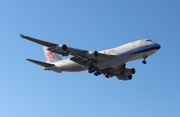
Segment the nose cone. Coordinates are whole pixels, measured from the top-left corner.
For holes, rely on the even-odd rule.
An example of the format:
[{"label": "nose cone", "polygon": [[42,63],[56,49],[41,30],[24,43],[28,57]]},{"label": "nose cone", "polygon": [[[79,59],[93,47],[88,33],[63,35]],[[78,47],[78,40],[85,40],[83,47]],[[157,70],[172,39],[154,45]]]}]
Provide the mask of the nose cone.
[{"label": "nose cone", "polygon": [[161,47],[162,46],[156,43],[156,48],[159,50]]}]

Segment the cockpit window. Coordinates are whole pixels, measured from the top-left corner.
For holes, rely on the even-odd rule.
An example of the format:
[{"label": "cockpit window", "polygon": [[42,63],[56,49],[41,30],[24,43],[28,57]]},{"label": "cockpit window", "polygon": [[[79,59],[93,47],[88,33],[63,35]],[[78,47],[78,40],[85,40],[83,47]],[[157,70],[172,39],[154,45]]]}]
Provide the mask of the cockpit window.
[{"label": "cockpit window", "polygon": [[149,41],[152,42],[150,41],[152,40],[148,39],[145,41]]}]

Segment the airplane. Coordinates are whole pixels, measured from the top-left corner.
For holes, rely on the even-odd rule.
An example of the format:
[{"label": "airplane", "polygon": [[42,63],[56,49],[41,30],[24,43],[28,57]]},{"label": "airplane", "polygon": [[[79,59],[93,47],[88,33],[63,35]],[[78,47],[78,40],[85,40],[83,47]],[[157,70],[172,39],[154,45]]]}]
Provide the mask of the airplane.
[{"label": "airplane", "polygon": [[[159,44],[154,42],[149,39],[144,39],[131,42],[117,47],[105,50],[99,51],[90,51],[82,49],[79,49],[67,46],[66,44],[58,44],[45,41],[21,34],[19,34],[21,38],[34,42],[43,46],[43,49],[46,62],[39,61],[31,59],[25,59],[27,60],[38,65],[43,67],[44,70],[51,70],[55,72],[61,73],[62,72],[78,72],[87,70],[90,74],[95,74],[93,75],[98,76],[102,74],[107,78],[111,78],[111,77],[115,76],[120,80],[130,80],[132,79],[132,75],[136,73],[134,68],[126,68],[126,64],[127,62],[139,59],[143,59],[142,63],[144,64],[148,63],[146,61],[147,57],[148,57],[158,51],[161,47]],[[63,56],[72,56],[68,59],[64,59],[64,61],[59,55],[59,54]]]}]

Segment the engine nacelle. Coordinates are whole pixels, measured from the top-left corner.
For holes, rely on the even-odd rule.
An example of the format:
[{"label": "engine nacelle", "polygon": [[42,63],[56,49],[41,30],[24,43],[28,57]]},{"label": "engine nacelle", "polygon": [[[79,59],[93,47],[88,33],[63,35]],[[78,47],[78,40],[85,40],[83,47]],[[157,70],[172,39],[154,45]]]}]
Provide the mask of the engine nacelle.
[{"label": "engine nacelle", "polygon": [[122,80],[131,80],[132,79],[132,75],[124,75],[122,78]]},{"label": "engine nacelle", "polygon": [[56,46],[55,50],[58,51],[66,51],[67,50],[67,46],[64,44]]},{"label": "engine nacelle", "polygon": [[125,77],[126,76],[130,75],[135,74],[135,69],[134,68],[128,69],[130,68],[125,68],[124,73]]},{"label": "engine nacelle", "polygon": [[120,80],[125,80],[123,81],[130,80],[132,79],[132,75],[125,75],[121,77],[117,77],[119,76],[116,77]]},{"label": "engine nacelle", "polygon": [[48,48],[48,50],[52,51],[53,52],[62,52],[67,50],[67,46],[64,44],[60,45],[56,45]]},{"label": "engine nacelle", "polygon": [[90,59],[93,58],[94,58],[98,57],[98,52],[96,51],[90,51],[92,52],[87,52],[85,56]]}]

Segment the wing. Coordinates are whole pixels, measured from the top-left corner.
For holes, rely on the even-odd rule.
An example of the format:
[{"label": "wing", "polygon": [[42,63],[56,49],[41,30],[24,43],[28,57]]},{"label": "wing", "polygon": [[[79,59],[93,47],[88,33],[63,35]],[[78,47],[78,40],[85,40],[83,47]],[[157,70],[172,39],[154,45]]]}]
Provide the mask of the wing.
[{"label": "wing", "polygon": [[38,39],[28,36],[22,35],[24,34],[19,34],[21,38],[23,38],[34,42],[40,44],[44,46],[49,47],[48,50],[53,51],[51,52],[55,52],[63,56],[67,56],[70,55],[74,56],[69,60],[71,60],[77,63],[82,65],[87,66],[91,64],[96,63],[100,61],[102,61],[116,57],[116,55],[111,55],[107,54],[109,55],[96,51],[89,51],[81,49],[79,49],[67,46],[64,44],[58,45],[58,44],[45,41]]}]

